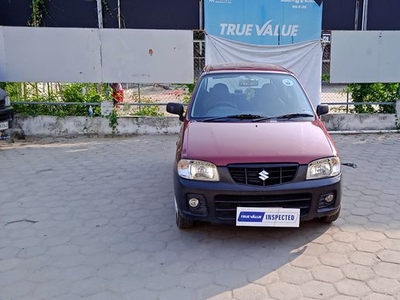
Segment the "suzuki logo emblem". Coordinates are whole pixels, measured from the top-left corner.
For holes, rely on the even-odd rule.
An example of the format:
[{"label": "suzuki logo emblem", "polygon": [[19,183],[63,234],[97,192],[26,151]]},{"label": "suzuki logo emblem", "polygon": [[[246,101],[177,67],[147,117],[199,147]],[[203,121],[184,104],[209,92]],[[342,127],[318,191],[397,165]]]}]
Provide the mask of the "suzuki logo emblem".
[{"label": "suzuki logo emblem", "polygon": [[259,175],[259,179],[261,179],[263,181],[267,180],[269,177],[269,173],[266,171],[264,170],[260,172]]}]

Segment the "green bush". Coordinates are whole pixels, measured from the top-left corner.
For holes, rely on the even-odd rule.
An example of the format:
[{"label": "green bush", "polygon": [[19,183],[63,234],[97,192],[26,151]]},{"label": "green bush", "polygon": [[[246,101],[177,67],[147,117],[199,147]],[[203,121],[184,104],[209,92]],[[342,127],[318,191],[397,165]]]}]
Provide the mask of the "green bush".
[{"label": "green bush", "polygon": [[[355,83],[348,85],[346,90],[350,93],[354,103],[366,103],[362,105],[355,105],[354,111],[357,113],[395,113],[395,102],[398,97],[399,85],[398,83],[364,83],[356,84]],[[383,105],[373,106],[367,102],[393,102],[393,105]]]},{"label": "green bush", "polygon": [[[54,102],[58,103],[69,102],[78,103],[76,104],[58,104],[54,105],[50,104],[13,104],[16,113],[21,115],[32,116],[44,115],[65,116],[84,116],[88,115],[89,105],[83,105],[86,103],[101,103],[102,100],[110,98],[108,86],[106,85],[76,83],[64,84],[48,84],[26,83],[6,83],[5,88],[13,101],[24,102]],[[92,107],[95,115],[100,115],[100,105]]]},{"label": "green bush", "polygon": [[[31,116],[48,115],[64,117],[65,116],[87,116],[89,108],[88,103],[97,103],[100,105],[93,105],[94,116],[99,116],[101,113],[100,103],[104,100],[111,100],[111,90],[107,84],[64,83],[66,84],[56,83],[0,83],[0,87],[4,88],[10,95],[16,113],[25,116]],[[163,110],[149,97],[145,97],[134,94],[131,99],[135,102],[150,105],[130,106],[128,102],[123,104],[123,110],[118,109],[118,115],[129,116],[164,116]],[[189,94],[184,96],[183,103],[187,104],[189,100],[195,84],[178,85],[185,87]],[[53,102],[58,104],[51,104],[47,103],[39,104],[35,104],[38,102]],[[27,102],[23,104],[17,104],[14,102]],[[64,102],[73,103],[75,104],[63,104]],[[121,108],[121,103],[116,108]],[[28,102],[36,102],[31,104]]]},{"label": "green bush", "polygon": [[322,82],[329,83],[330,81],[330,75],[328,74],[322,74],[322,78],[321,76]]},{"label": "green bush", "polygon": [[154,116],[152,117],[160,116],[164,116],[162,115],[164,114],[159,111],[159,107],[155,105],[146,106],[148,105],[144,106],[140,106],[133,114],[135,116]]},{"label": "green bush", "polygon": [[[154,117],[159,116],[163,116],[163,112],[160,112],[160,107],[157,105],[140,105],[135,108],[129,112],[129,115],[138,116],[152,116]],[[142,104],[152,104],[153,100],[149,97],[139,97],[139,95],[135,94],[131,96],[135,103],[136,102]]]}]

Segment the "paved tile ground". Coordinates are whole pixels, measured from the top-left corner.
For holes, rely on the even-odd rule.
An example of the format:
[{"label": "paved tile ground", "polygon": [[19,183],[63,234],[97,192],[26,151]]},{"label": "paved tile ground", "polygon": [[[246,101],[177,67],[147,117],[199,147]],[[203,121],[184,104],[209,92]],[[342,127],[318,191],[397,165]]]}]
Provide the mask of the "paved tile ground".
[{"label": "paved tile ground", "polygon": [[141,136],[128,138],[43,140],[0,144],[1,179],[0,188],[0,300],[44,299],[48,300],[179,299],[249,300],[256,299],[354,299],[373,300],[400,299],[400,135],[333,135],[341,154],[342,161],[358,163],[358,169],[344,168],[343,212],[340,219],[330,226],[314,222],[302,223],[301,227],[293,229],[271,228],[237,228],[233,226],[213,226],[205,224],[188,231],[181,231],[175,226],[172,184],[172,160],[177,136]]}]

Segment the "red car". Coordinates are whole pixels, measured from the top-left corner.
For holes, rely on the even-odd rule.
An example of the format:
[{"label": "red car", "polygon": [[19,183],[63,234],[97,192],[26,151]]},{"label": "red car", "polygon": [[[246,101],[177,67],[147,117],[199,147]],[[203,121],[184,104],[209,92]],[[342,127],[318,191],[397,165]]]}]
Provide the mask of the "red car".
[{"label": "red car", "polygon": [[334,221],[339,217],[341,205],[341,164],[334,143],[320,119],[320,115],[328,113],[328,106],[324,105],[313,106],[295,75],[288,70],[279,66],[266,64],[232,63],[226,64],[206,66],[197,83],[186,111],[181,103],[167,103],[167,112],[179,115],[182,125],[177,145],[174,167],[174,189],[177,226],[182,229],[192,227],[195,221],[203,221],[218,224],[227,223],[239,226],[256,226],[299,227],[301,221],[316,219],[329,223]]}]

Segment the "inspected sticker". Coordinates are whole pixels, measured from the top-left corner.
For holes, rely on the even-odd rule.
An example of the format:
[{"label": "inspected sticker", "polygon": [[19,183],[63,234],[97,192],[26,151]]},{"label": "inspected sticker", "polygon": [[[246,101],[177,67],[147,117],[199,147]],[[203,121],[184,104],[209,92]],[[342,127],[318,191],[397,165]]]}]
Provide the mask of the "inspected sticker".
[{"label": "inspected sticker", "polygon": [[300,223],[300,209],[278,208],[265,208],[243,207],[238,207],[236,217],[236,226],[242,226],[265,227],[299,227]]},{"label": "inspected sticker", "polygon": [[283,81],[282,79],[282,83],[287,86],[293,86],[294,82],[292,80],[288,79],[284,79]]}]

